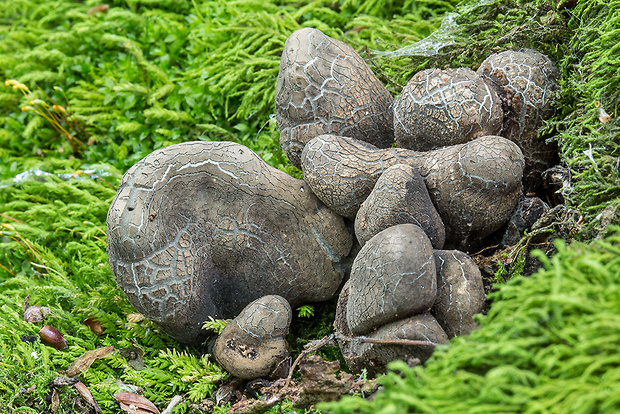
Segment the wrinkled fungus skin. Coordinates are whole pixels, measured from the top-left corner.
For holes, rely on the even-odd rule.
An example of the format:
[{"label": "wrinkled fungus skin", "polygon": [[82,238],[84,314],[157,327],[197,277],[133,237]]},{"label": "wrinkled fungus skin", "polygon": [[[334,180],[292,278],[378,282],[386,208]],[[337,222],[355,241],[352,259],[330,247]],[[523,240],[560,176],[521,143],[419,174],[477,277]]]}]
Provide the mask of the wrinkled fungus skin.
[{"label": "wrinkled fungus skin", "polygon": [[190,142],[159,149],[136,164],[124,175],[107,216],[109,263],[118,283],[137,310],[156,323],[164,331],[181,342],[199,344],[204,336],[201,325],[209,316],[220,319],[233,317],[252,301],[267,294],[280,294],[295,306],[303,303],[326,300],[334,295],[343,278],[338,264],[350,250],[352,239],[342,218],[333,213],[316,198],[305,183],[271,167],[246,147],[232,142]]},{"label": "wrinkled fungus skin", "polygon": [[430,69],[417,73],[406,85],[394,105],[394,117],[395,139],[399,147],[421,151],[425,151],[444,146],[465,143],[477,137],[488,135],[495,135],[501,130],[503,115],[501,102],[495,90],[484,82],[480,76],[470,69],[465,68],[451,69],[444,70]]},{"label": "wrinkled fungus skin", "polygon": [[290,305],[283,297],[275,295],[267,295],[256,300],[247,305],[237,317],[226,326],[215,342],[214,355],[216,359],[231,375],[244,379],[252,379],[271,375],[283,364],[287,365],[290,359],[286,337],[291,322],[292,314]]},{"label": "wrinkled fungus skin", "polygon": [[413,167],[403,164],[396,164],[388,169],[381,175],[367,199],[363,202],[355,218],[355,234],[357,239],[362,246],[375,235],[389,227],[399,224],[411,223],[420,226],[429,238],[434,249],[441,249],[445,241],[445,229],[440,217],[431,200],[422,177]]},{"label": "wrinkled fungus skin", "polygon": [[301,153],[306,143],[316,136],[323,134],[336,134],[366,141],[383,148],[390,146],[394,142],[392,105],[393,98],[384,86],[354,49],[344,43],[331,38],[316,29],[304,28],[291,34],[284,46],[275,93],[276,119],[281,134],[280,139],[283,150],[293,165],[299,167]]},{"label": "wrinkled fungus skin", "polygon": [[486,297],[484,290],[482,277],[479,269],[473,260],[466,254],[457,250],[435,250],[434,255],[438,284],[436,301],[431,310],[432,314],[443,328],[449,338],[468,334],[477,327],[472,315],[482,312]]},{"label": "wrinkled fungus skin", "polygon": [[522,50],[510,50],[491,55],[482,63],[477,72],[487,83],[495,88],[502,101],[504,109],[504,124],[500,135],[507,137],[518,144],[522,150],[526,161],[526,169],[524,174],[525,188],[536,188],[540,186],[542,172],[554,163],[557,158],[557,148],[555,144],[547,144],[544,139],[537,136],[537,131],[544,121],[554,114],[553,101],[554,95],[560,88],[558,81],[559,73],[556,67],[548,57],[535,50],[524,49]]},{"label": "wrinkled fungus skin", "polygon": [[399,163],[413,166],[424,179],[432,201],[444,223],[446,235],[446,246],[467,246],[469,242],[483,237],[498,229],[506,222],[519,200],[522,188],[521,182],[524,164],[523,155],[517,145],[507,139],[496,136],[480,137],[469,142],[426,152],[419,152],[399,148],[379,149],[367,143],[350,138],[328,135],[322,135],[311,140],[302,153],[302,168],[305,180],[319,198],[329,207],[341,215],[353,219],[361,205],[371,192],[380,176],[388,168]]},{"label": "wrinkled fungus skin", "polygon": [[[340,294],[336,310],[334,329],[341,337],[338,343],[348,367],[352,372],[358,373],[365,369],[370,377],[380,373],[385,373],[387,364],[395,360],[401,360],[414,363],[416,359],[422,362],[426,361],[433,353],[434,348],[426,346],[411,346],[362,343],[355,339],[347,324],[346,317],[346,310],[350,293],[350,281],[347,281]],[[379,326],[365,337],[382,340],[397,340],[402,339],[426,341],[436,344],[448,342],[448,337],[434,317],[425,312]]]},{"label": "wrinkled fungus skin", "polygon": [[347,324],[353,334],[362,335],[381,325],[416,314],[428,311],[435,302],[437,290],[436,271],[432,247],[429,239],[419,226],[411,224],[401,224],[389,228],[379,233],[367,242],[355,258],[352,268],[349,282],[350,288],[346,312]]}]

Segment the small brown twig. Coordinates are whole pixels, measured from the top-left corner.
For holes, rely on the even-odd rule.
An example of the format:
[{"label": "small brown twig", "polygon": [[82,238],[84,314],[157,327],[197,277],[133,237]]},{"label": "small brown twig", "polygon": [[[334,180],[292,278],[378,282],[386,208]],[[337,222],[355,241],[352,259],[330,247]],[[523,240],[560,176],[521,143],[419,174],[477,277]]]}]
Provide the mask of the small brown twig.
[{"label": "small brown twig", "polygon": [[294,371],[297,366],[305,356],[325,346],[333,346],[336,344],[334,342],[335,334],[331,334],[319,340],[313,341],[306,345],[305,349],[300,353],[291,366],[290,370],[285,382],[283,389],[287,389],[289,387]]},{"label": "small brown twig", "polygon": [[289,387],[294,371],[305,356],[325,346],[336,346],[335,341],[367,343],[373,344],[384,345],[413,346],[436,347],[438,344],[428,341],[406,339],[375,339],[362,336],[354,337],[348,337],[337,333],[333,333],[317,341],[313,341],[306,345],[305,349],[300,353],[291,366],[283,388],[286,389]]},{"label": "small brown twig", "polygon": [[364,337],[355,337],[348,340],[352,341],[355,340],[361,343],[366,343],[386,345],[418,346],[435,347],[437,346],[437,344],[429,341],[414,340],[406,339],[393,339],[395,340],[387,339],[376,339]]}]

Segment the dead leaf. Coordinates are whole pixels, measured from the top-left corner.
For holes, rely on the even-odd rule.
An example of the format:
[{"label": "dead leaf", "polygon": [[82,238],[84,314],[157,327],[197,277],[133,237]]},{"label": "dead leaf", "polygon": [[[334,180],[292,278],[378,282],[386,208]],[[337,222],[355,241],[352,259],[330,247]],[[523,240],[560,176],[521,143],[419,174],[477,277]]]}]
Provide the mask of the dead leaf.
[{"label": "dead leaf", "polygon": [[96,359],[104,358],[110,354],[114,351],[114,346],[110,345],[110,346],[103,347],[88,351],[83,355],[75,360],[68,368],[65,373],[68,377],[74,377],[87,370],[92,364]]},{"label": "dead leaf", "polygon": [[120,404],[121,409],[125,412],[131,414],[160,414],[160,412],[154,404],[144,397],[138,394],[127,392],[120,392],[114,395],[115,398]]},{"label": "dead leaf", "polygon": [[81,382],[77,382],[74,386],[82,398],[94,409],[97,414],[103,414],[101,408],[99,407],[92,394],[85,384]]},{"label": "dead leaf", "polygon": [[52,393],[51,402],[51,406],[50,410],[52,414],[54,414],[58,411],[60,404],[59,396],[58,392],[56,388],[54,388]]},{"label": "dead leaf", "polygon": [[104,332],[102,325],[96,317],[89,317],[83,321],[83,324],[87,326],[91,329],[91,331],[97,335],[102,335]]},{"label": "dead leaf", "polygon": [[358,378],[354,375],[341,371],[339,361],[325,361],[318,355],[307,356],[304,361],[300,363],[301,382],[289,382],[284,379],[276,380],[268,386],[260,389],[261,399],[253,399],[243,398],[231,407],[228,413],[237,414],[262,413],[281,401],[290,400],[295,408],[308,408],[320,401],[332,401],[338,399],[343,395],[361,394],[368,395],[377,390],[376,380],[366,380]]},{"label": "dead leaf", "polygon": [[109,5],[107,4],[99,4],[89,9],[87,13],[89,15],[93,15],[99,13],[106,13],[109,9]]}]

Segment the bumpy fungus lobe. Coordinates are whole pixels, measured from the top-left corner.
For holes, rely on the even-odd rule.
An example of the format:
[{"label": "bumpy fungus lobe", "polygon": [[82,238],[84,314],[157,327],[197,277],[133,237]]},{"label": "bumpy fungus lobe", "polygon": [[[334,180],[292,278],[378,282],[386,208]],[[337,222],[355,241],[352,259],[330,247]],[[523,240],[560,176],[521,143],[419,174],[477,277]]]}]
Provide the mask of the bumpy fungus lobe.
[{"label": "bumpy fungus lobe", "polygon": [[333,296],[343,277],[337,266],[350,249],[352,240],[341,217],[333,213],[316,198],[305,183],[271,167],[245,146],[229,142],[192,142],[175,145],[155,151],[130,169],[124,176],[107,217],[109,262],[118,283],[137,310],[154,321],[166,332],[181,342],[198,343],[202,340],[201,323],[209,317],[231,318],[252,301],[267,294],[279,294],[297,307],[300,303],[326,300]]},{"label": "bumpy fungus lobe", "polygon": [[466,254],[457,250],[435,250],[434,255],[438,285],[436,301],[432,307],[431,312],[449,337],[465,335],[477,327],[473,319],[473,315],[481,312],[484,306],[485,298],[482,276],[475,262]]},{"label": "bumpy fungus lobe", "polygon": [[413,167],[403,164],[397,164],[389,168],[381,175],[367,199],[363,202],[355,218],[355,235],[362,246],[375,235],[389,227],[399,224],[413,223],[421,227],[429,238],[434,248],[438,249],[442,248],[445,241],[445,229],[440,217],[431,200],[423,179]]},{"label": "bumpy fungus lobe", "polygon": [[502,101],[505,113],[503,130],[500,134],[516,142],[522,149],[526,163],[526,170],[524,176],[527,189],[540,186],[540,174],[552,164],[557,157],[557,149],[555,145],[546,143],[543,139],[537,138],[537,131],[544,120],[552,116],[554,112],[553,103],[553,96],[559,89],[559,72],[551,60],[543,54],[531,49],[511,50],[491,55],[480,66],[478,73],[487,83],[495,88]]},{"label": "bumpy fungus lobe", "polygon": [[232,375],[244,379],[252,379],[271,375],[290,360],[286,338],[291,321],[292,313],[290,305],[283,297],[275,295],[267,295],[248,304],[237,317],[226,326],[215,342],[214,355],[219,363]]},{"label": "bumpy fungus lobe", "polygon": [[[396,360],[412,361],[416,359],[424,362],[433,354],[433,347],[421,346],[409,346],[361,343],[355,337],[347,325],[346,310],[350,293],[350,281],[346,282],[340,294],[337,306],[334,327],[336,331],[346,339],[338,341],[343,356],[350,370],[357,373],[366,368],[369,375],[373,376],[378,373],[384,373],[389,362]],[[366,335],[367,338],[385,340],[394,340],[405,339],[423,341],[439,344],[447,342],[448,337],[434,317],[428,313],[424,312],[383,325]]]},{"label": "bumpy fungus lobe", "polygon": [[524,163],[522,153],[516,144],[502,137],[492,136],[481,137],[469,142],[426,152],[417,152],[401,148],[378,149],[370,144],[353,139],[331,135],[324,135],[315,138],[307,144],[302,155],[302,168],[306,181],[316,195],[328,206],[341,215],[353,219],[361,205],[371,192],[380,175],[389,167],[400,163],[410,165],[418,171],[424,179],[431,198],[445,226],[447,245],[465,245],[470,241],[487,235],[498,229],[505,223],[519,200],[521,192],[521,182]]},{"label": "bumpy fungus lobe", "polygon": [[400,147],[421,151],[426,151],[439,147],[463,143],[477,137],[496,134],[501,130],[503,113],[500,99],[494,89],[488,85],[472,69],[461,68],[444,70],[430,69],[417,73],[406,85],[394,106],[394,118],[395,138]]},{"label": "bumpy fungus lobe", "polygon": [[276,88],[276,118],[281,134],[280,140],[283,149],[291,162],[299,168],[300,156],[305,144],[311,139],[319,135],[328,133],[351,137],[370,142],[379,147],[388,147],[394,141],[392,121],[392,110],[393,98],[364,61],[352,48],[344,43],[331,38],[316,29],[305,28],[295,32],[287,39],[282,56]]},{"label": "bumpy fungus lobe", "polygon": [[381,325],[416,314],[428,311],[435,301],[437,290],[436,272],[431,243],[429,239],[420,227],[412,224],[401,224],[382,231],[368,241],[355,258],[351,271],[350,286],[346,317],[349,328],[356,335],[364,334]]},{"label": "bumpy fungus lobe", "polygon": [[537,197],[524,197],[518,204],[511,216],[508,222],[503,236],[501,241],[500,246],[504,247],[516,244],[521,238],[526,230],[529,230],[535,223],[539,219],[550,210],[549,205]]}]

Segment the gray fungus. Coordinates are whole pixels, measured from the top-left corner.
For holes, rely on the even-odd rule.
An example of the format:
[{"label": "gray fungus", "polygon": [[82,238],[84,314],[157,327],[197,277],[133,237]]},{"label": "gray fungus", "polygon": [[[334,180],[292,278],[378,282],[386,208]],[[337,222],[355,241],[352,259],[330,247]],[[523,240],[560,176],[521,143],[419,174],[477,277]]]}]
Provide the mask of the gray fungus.
[{"label": "gray fungus", "polygon": [[[485,298],[480,272],[473,260],[462,251],[441,249],[465,248],[505,226],[521,197],[524,176],[529,189],[554,157],[554,148],[536,136],[539,127],[553,112],[553,97],[559,88],[557,69],[547,57],[533,50],[511,50],[489,56],[476,72],[469,69],[429,69],[415,74],[396,101],[352,47],[309,27],[294,32],[285,43],[276,88],[275,107],[282,148],[292,164],[302,169],[305,180],[299,180],[271,167],[249,149],[233,142],[189,142],[158,149],[130,168],[124,176],[107,215],[108,259],[116,280],[136,309],[181,343],[199,344],[206,338],[201,324],[209,318],[234,318],[215,341],[214,356],[232,375],[246,379],[283,376],[289,367],[290,359],[286,338],[291,320],[291,307],[332,298],[349,275],[339,295],[334,325],[344,357],[352,371],[384,372],[386,364],[395,359],[426,361],[436,345],[476,329],[474,315],[482,310]],[[524,206],[510,220],[516,237],[530,217]],[[417,345],[401,345],[404,340],[422,341]],[[354,236],[360,245],[352,249]]]}]

